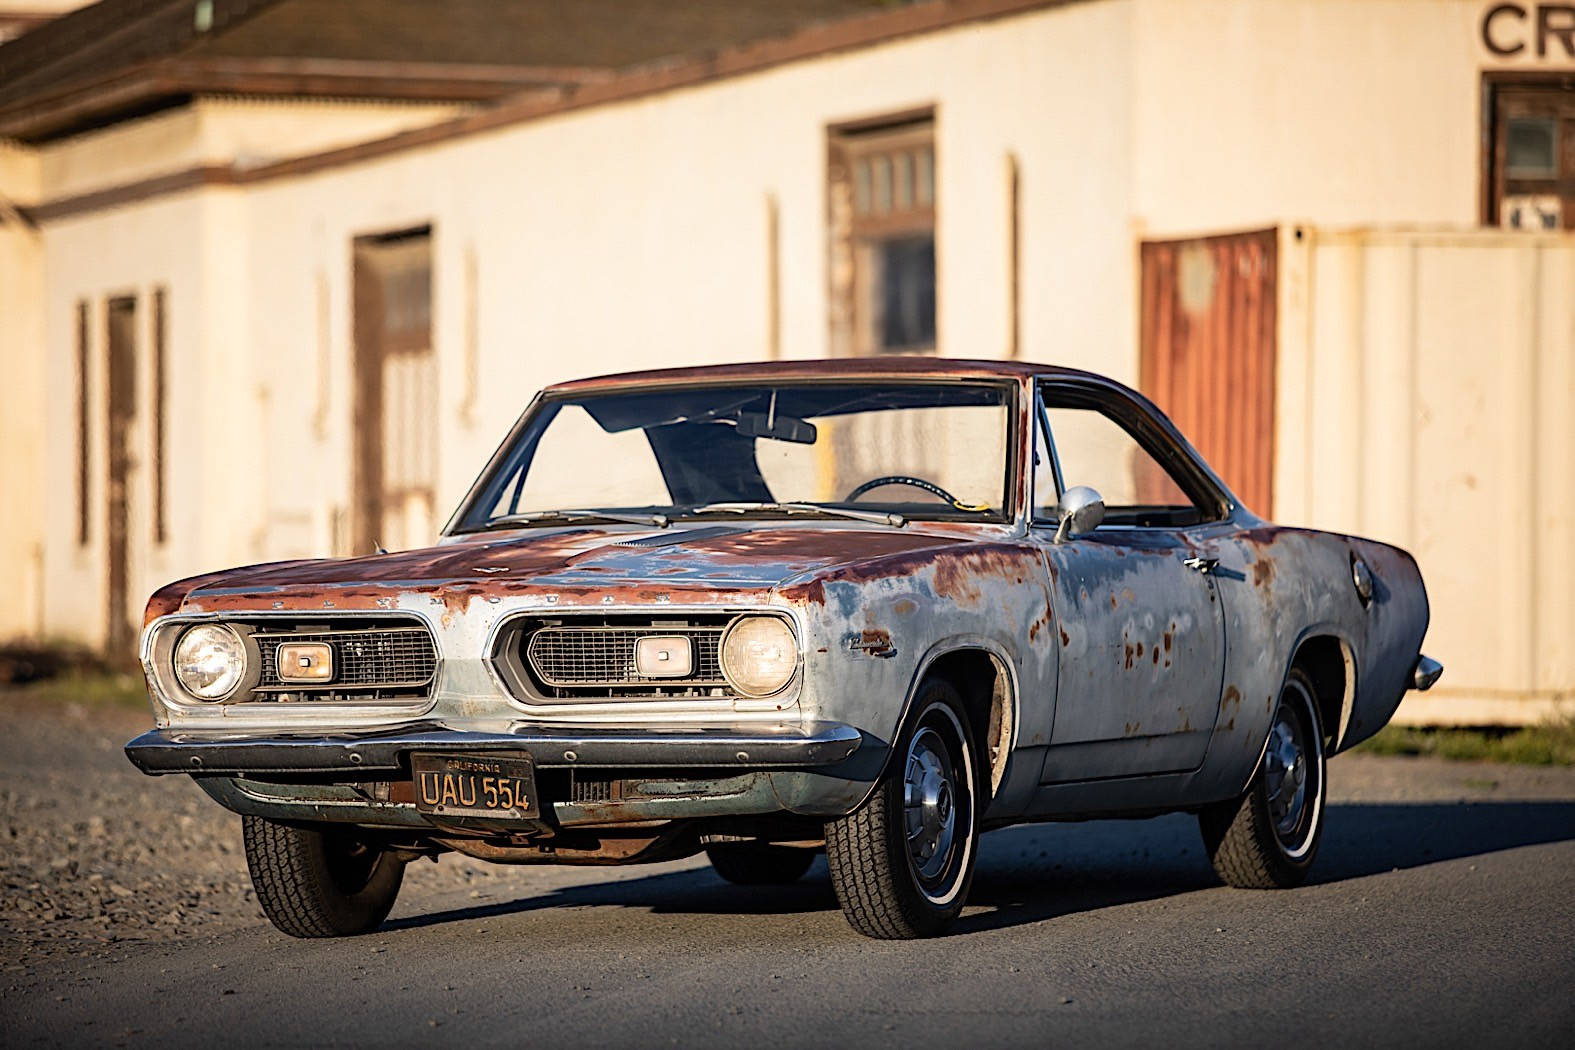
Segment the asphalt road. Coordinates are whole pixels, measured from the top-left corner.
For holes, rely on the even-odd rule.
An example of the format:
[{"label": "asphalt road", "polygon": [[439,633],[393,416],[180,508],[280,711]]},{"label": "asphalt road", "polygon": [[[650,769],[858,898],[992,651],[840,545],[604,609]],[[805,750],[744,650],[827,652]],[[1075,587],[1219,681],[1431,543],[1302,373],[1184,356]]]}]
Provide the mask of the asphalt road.
[{"label": "asphalt road", "polygon": [[[797,887],[751,891],[723,884],[700,859],[636,869],[506,869],[490,882],[413,869],[393,918],[380,934],[334,942],[300,942],[276,934],[248,904],[197,912],[140,940],[114,940],[111,911],[108,937],[0,952],[0,1045],[176,1047],[464,1045],[573,1047],[1026,1046],[1572,1046],[1575,1038],[1575,774],[1344,755],[1330,767],[1333,805],[1313,884],[1293,892],[1234,892],[1214,880],[1189,817],[1017,828],[986,836],[970,906],[953,936],[922,943],[878,943],[855,936],[840,917],[821,861]],[[109,743],[79,761],[119,778]],[[238,824],[220,818],[210,838],[238,837]],[[8,787],[9,819],[30,819]],[[157,782],[157,792],[195,791],[174,780]],[[124,778],[129,790],[156,782]]]}]

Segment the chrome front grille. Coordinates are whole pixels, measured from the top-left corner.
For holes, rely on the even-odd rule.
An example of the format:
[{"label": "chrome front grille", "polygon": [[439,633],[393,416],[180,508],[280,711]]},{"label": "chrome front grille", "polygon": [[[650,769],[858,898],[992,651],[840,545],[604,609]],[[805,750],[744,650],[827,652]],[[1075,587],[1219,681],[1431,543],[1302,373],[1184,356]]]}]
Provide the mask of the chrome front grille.
[{"label": "chrome front grille", "polygon": [[[526,652],[534,676],[547,686],[612,688],[654,686],[673,687],[722,686],[726,684],[719,667],[719,647],[725,626],[599,626],[542,626],[530,634]],[[641,637],[681,636],[689,639],[694,659],[691,674],[678,678],[640,675],[635,664],[636,644]]]},{"label": "chrome front grille", "polygon": [[[313,625],[292,631],[264,625],[251,636],[259,649],[261,677],[254,690],[259,700],[311,699],[376,700],[428,696],[437,669],[437,653],[430,631],[424,626],[394,622],[368,624],[329,629]],[[333,671],[330,681],[309,683],[285,682],[278,675],[278,650],[285,643],[324,643],[332,649]]]}]

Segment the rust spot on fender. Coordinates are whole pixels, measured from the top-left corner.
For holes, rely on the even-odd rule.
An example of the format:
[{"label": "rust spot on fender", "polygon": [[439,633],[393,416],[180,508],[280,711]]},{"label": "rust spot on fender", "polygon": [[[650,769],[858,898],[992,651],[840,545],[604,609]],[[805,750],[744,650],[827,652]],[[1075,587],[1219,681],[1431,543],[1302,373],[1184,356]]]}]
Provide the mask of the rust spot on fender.
[{"label": "rust spot on fender", "polygon": [[1267,586],[1273,580],[1275,573],[1274,564],[1272,560],[1261,557],[1253,563],[1252,570],[1254,585],[1261,587]]},{"label": "rust spot on fender", "polygon": [[1222,712],[1227,707],[1233,704],[1239,705],[1241,700],[1241,694],[1235,685],[1229,685],[1225,690],[1223,694],[1221,706]]},{"label": "rust spot on fender", "polygon": [[1064,647],[1070,645],[1070,638],[1063,625],[1059,630],[1061,643]]},{"label": "rust spot on fender", "polygon": [[1050,624],[1051,616],[1051,611],[1047,604],[1045,612],[1031,624],[1028,631],[1030,641],[1035,641],[1039,633]]},{"label": "rust spot on fender", "polygon": [[906,597],[895,602],[893,606],[894,612],[900,615],[910,615],[916,611],[918,607],[917,603]]}]

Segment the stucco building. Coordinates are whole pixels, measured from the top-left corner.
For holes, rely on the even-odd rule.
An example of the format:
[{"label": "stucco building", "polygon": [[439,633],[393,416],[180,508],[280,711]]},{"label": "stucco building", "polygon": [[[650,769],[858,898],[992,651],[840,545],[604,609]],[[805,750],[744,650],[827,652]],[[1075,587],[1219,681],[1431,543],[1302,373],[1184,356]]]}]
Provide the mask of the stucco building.
[{"label": "stucco building", "polygon": [[637,0],[412,5],[287,1],[138,5],[144,53],[132,64],[73,50],[135,21],[112,0],[35,29],[0,53],[0,364],[8,387],[1,417],[0,634],[67,635],[124,646],[146,593],[162,581],[222,565],[426,542],[535,389],[568,376],[668,364],[896,352],[1050,361],[1105,372],[1155,395],[1253,508],[1278,520],[1359,532],[1409,547],[1427,575],[1435,613],[1428,649],[1449,667],[1438,688],[1401,709],[1413,721],[1531,721],[1575,700],[1575,5],[1484,0],[959,0],[898,6],[825,2],[699,5],[680,17]]}]

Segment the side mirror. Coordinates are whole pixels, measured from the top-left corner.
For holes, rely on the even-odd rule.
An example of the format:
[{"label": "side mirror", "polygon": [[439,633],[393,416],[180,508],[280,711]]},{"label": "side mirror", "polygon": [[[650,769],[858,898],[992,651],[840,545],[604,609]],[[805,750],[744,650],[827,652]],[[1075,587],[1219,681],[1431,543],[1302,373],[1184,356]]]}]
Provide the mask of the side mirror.
[{"label": "side mirror", "polygon": [[1061,517],[1054,538],[1055,543],[1060,544],[1067,540],[1093,531],[1104,519],[1105,507],[1101,494],[1089,486],[1077,486],[1064,491],[1060,505]]}]

